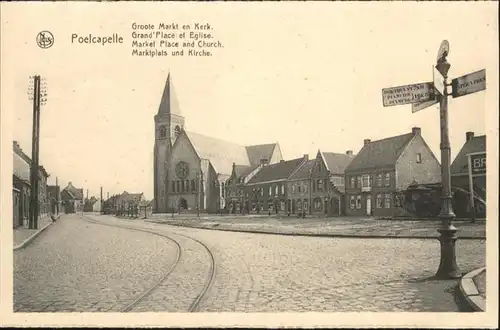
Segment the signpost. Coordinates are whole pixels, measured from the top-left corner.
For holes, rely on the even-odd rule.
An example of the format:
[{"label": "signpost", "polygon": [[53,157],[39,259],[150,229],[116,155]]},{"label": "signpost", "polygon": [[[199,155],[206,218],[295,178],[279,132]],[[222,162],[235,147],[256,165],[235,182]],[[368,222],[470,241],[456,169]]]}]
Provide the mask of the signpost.
[{"label": "signpost", "polygon": [[421,83],[409,85],[386,88],[382,90],[383,100],[383,106],[392,106],[416,103],[427,101],[434,99],[434,88],[432,83],[428,82],[424,83]]},{"label": "signpost", "polygon": [[436,99],[432,100],[418,103],[413,103],[412,106],[412,113],[414,113],[429,107],[438,103],[438,100]]},{"label": "signpost", "polygon": [[486,176],[486,152],[477,152],[473,153],[467,154],[468,160],[469,184],[470,208],[471,206],[472,221],[475,222],[475,208],[474,197],[473,178],[477,176]]},{"label": "signpost", "polygon": [[446,86],[444,81],[445,79],[441,73],[440,73],[436,67],[433,67],[433,81],[434,87],[439,94],[440,95],[442,96],[445,95]]},{"label": "signpost", "polygon": [[481,91],[486,89],[486,74],[485,70],[481,70],[453,79],[452,82],[452,94],[453,98],[459,97]]},{"label": "signpost", "polygon": [[[441,140],[440,146],[441,152],[441,167],[442,185],[441,208],[439,216],[442,220],[441,227],[437,230],[440,234],[441,256],[439,267],[436,274],[436,278],[459,278],[460,274],[456,262],[455,243],[457,239],[456,233],[457,229],[452,225],[452,221],[455,217],[452,207],[450,167],[451,163],[451,152],[448,129],[448,104],[447,75],[451,65],[446,61],[449,54],[449,43],[445,39],[439,48],[436,65],[433,70],[433,82],[383,89],[383,106],[388,106],[412,104],[412,112],[414,113],[429,107],[439,102],[440,114]],[[452,80],[452,97],[458,97],[486,89],[485,70],[481,70]],[[469,156],[470,170],[479,173],[485,170],[485,156],[477,155]]]}]

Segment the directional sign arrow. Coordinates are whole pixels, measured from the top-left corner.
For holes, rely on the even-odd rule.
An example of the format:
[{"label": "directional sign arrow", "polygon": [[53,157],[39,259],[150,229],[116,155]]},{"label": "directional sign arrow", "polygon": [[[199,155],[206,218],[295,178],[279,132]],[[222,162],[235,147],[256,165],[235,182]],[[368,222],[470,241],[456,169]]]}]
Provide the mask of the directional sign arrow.
[{"label": "directional sign arrow", "polygon": [[427,101],[434,99],[434,88],[432,83],[428,82],[423,83],[401,86],[382,89],[383,103],[384,106],[392,106],[416,103]]},{"label": "directional sign arrow", "polygon": [[484,69],[459,77],[452,80],[452,94],[453,98],[459,97],[481,91],[486,89],[486,70]]},{"label": "directional sign arrow", "polygon": [[438,100],[436,99],[432,100],[418,103],[413,103],[412,106],[412,113],[415,113],[429,107],[438,103]]}]

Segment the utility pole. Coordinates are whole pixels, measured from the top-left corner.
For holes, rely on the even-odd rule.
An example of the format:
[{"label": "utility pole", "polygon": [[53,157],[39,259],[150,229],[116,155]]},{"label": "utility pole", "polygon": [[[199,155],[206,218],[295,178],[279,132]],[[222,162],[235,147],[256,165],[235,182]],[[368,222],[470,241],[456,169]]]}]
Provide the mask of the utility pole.
[{"label": "utility pole", "polygon": [[55,214],[58,215],[59,213],[59,196],[60,194],[58,182],[58,178],[56,176],[56,189],[55,187],[56,192],[56,196],[55,198],[56,202],[55,209]]},{"label": "utility pole", "polygon": [[33,89],[30,88],[28,94],[32,91],[33,109],[33,118],[32,141],[32,152],[30,172],[30,201],[29,224],[29,229],[37,229],[38,225],[38,193],[39,177],[38,156],[39,126],[40,104],[40,75],[36,75],[29,78],[33,80]]},{"label": "utility pole", "polygon": [[196,196],[197,202],[197,215],[199,218],[200,212],[199,213],[200,208],[200,199],[201,181],[201,177],[200,173],[202,172],[198,172],[196,176],[197,182],[197,192],[196,190],[197,198]]},{"label": "utility pole", "polygon": [[103,197],[103,190],[101,185],[100,190],[100,214],[103,214],[103,204],[104,206]]}]

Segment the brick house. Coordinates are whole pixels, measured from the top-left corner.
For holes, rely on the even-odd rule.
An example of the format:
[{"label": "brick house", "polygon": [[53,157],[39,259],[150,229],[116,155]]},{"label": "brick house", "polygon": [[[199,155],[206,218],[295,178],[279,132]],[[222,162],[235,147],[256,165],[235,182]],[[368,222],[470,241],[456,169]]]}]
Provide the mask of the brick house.
[{"label": "brick house", "polygon": [[24,222],[28,221],[29,216],[30,200],[30,165],[18,154],[14,152],[13,155],[13,229],[23,225]]},{"label": "brick house", "polygon": [[145,201],[144,194],[142,193],[129,193],[125,190],[116,200],[116,206],[118,210],[127,210],[131,207],[138,207]]},{"label": "brick house", "polygon": [[290,201],[287,195],[287,182],[291,175],[299,168],[308,161],[308,155],[304,155],[303,157],[287,161],[282,160],[277,163],[263,166],[256,175],[251,178],[245,186],[245,192],[246,202],[249,207],[251,213],[258,213],[263,212],[274,213],[285,212],[291,208]]},{"label": "brick house", "polygon": [[[450,168],[451,176],[451,184],[454,190],[464,192],[460,194],[456,194],[455,201],[454,210],[457,215],[465,215],[470,213],[470,202],[467,193],[470,191],[469,184],[468,154],[473,153],[478,153],[482,152],[486,153],[486,136],[484,135],[475,137],[473,132],[466,132],[466,137],[465,142],[461,149],[452,163]],[[473,188],[474,194],[484,201],[486,201],[486,175],[482,176],[477,176],[473,177]],[[476,202],[476,212],[478,216],[485,217],[486,213],[486,207],[485,203],[480,203]]]},{"label": "brick house", "polygon": [[309,214],[310,197],[311,171],[316,161],[317,160],[313,159],[305,162],[293,173],[287,181],[287,205],[289,206],[287,210],[292,214],[299,214],[304,211]]},{"label": "brick house", "polygon": [[[23,221],[29,217],[30,191],[30,174],[32,163],[31,159],[20,147],[17,141],[13,141],[13,166],[14,171],[13,176],[13,201],[18,204],[15,209],[14,215],[16,218],[17,226],[21,225]],[[50,211],[50,200],[48,196],[47,181],[49,175],[43,166],[39,166],[38,171],[38,202],[39,218],[48,215]]]},{"label": "brick house", "polygon": [[344,154],[340,153],[326,152],[318,151],[311,173],[311,193],[310,214],[324,214],[330,216],[338,216],[343,214],[345,209],[343,200],[345,191],[344,174],[344,170],[354,158],[352,151],[348,151]]},{"label": "brick house", "polygon": [[261,164],[257,166],[244,166],[233,164],[233,169],[230,177],[221,183],[221,196],[224,203],[221,207],[222,210],[231,214],[238,213],[249,213],[250,209],[250,204],[247,202],[248,198],[248,194],[245,194],[245,184],[258,173],[259,170],[268,164],[266,160],[262,160]]},{"label": "brick house", "polygon": [[65,213],[74,213],[83,210],[84,202],[84,196],[83,189],[74,187],[71,180],[66,187],[61,191],[61,199],[62,203]]},{"label": "brick house", "polygon": [[374,141],[365,138],[363,147],[346,168],[345,173],[347,215],[367,215],[372,214],[376,216],[396,216],[406,214],[398,199],[399,192],[406,190],[410,185],[416,182],[422,184],[441,182],[440,164],[422,136],[420,128],[414,127],[410,133]]}]

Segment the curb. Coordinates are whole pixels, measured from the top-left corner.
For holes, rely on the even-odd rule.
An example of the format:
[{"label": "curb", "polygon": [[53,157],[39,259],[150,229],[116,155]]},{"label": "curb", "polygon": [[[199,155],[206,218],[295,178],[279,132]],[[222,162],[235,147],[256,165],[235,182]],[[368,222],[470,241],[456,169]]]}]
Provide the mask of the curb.
[{"label": "curb", "polygon": [[465,300],[475,312],[484,312],[486,309],[486,300],[480,296],[477,288],[473,280],[474,277],[478,275],[482,272],[486,270],[486,267],[481,267],[483,268],[476,269],[464,275],[460,281],[460,291]]},{"label": "curb", "polygon": [[[31,236],[29,237],[21,243],[13,248],[14,251],[24,248],[26,246],[51,225],[54,223],[52,222],[50,222],[47,224]],[[59,215],[56,219],[56,220],[60,218],[60,216]]]},{"label": "curb", "polygon": [[[277,235],[286,236],[320,237],[327,238],[354,238],[377,239],[430,239],[434,240],[438,239],[438,235],[434,237],[430,236],[420,236],[412,235],[414,236],[404,235],[399,236],[391,235],[360,235],[338,234],[331,234],[325,233],[321,234],[307,233],[290,233],[284,232],[246,229],[232,228],[209,227],[192,225],[188,225],[176,223],[171,223],[146,219],[143,221],[154,223],[163,224],[180,227],[201,229],[208,230],[222,231],[237,232],[259,234]],[[475,237],[465,236],[457,238],[464,240],[486,240],[486,237]]]}]

